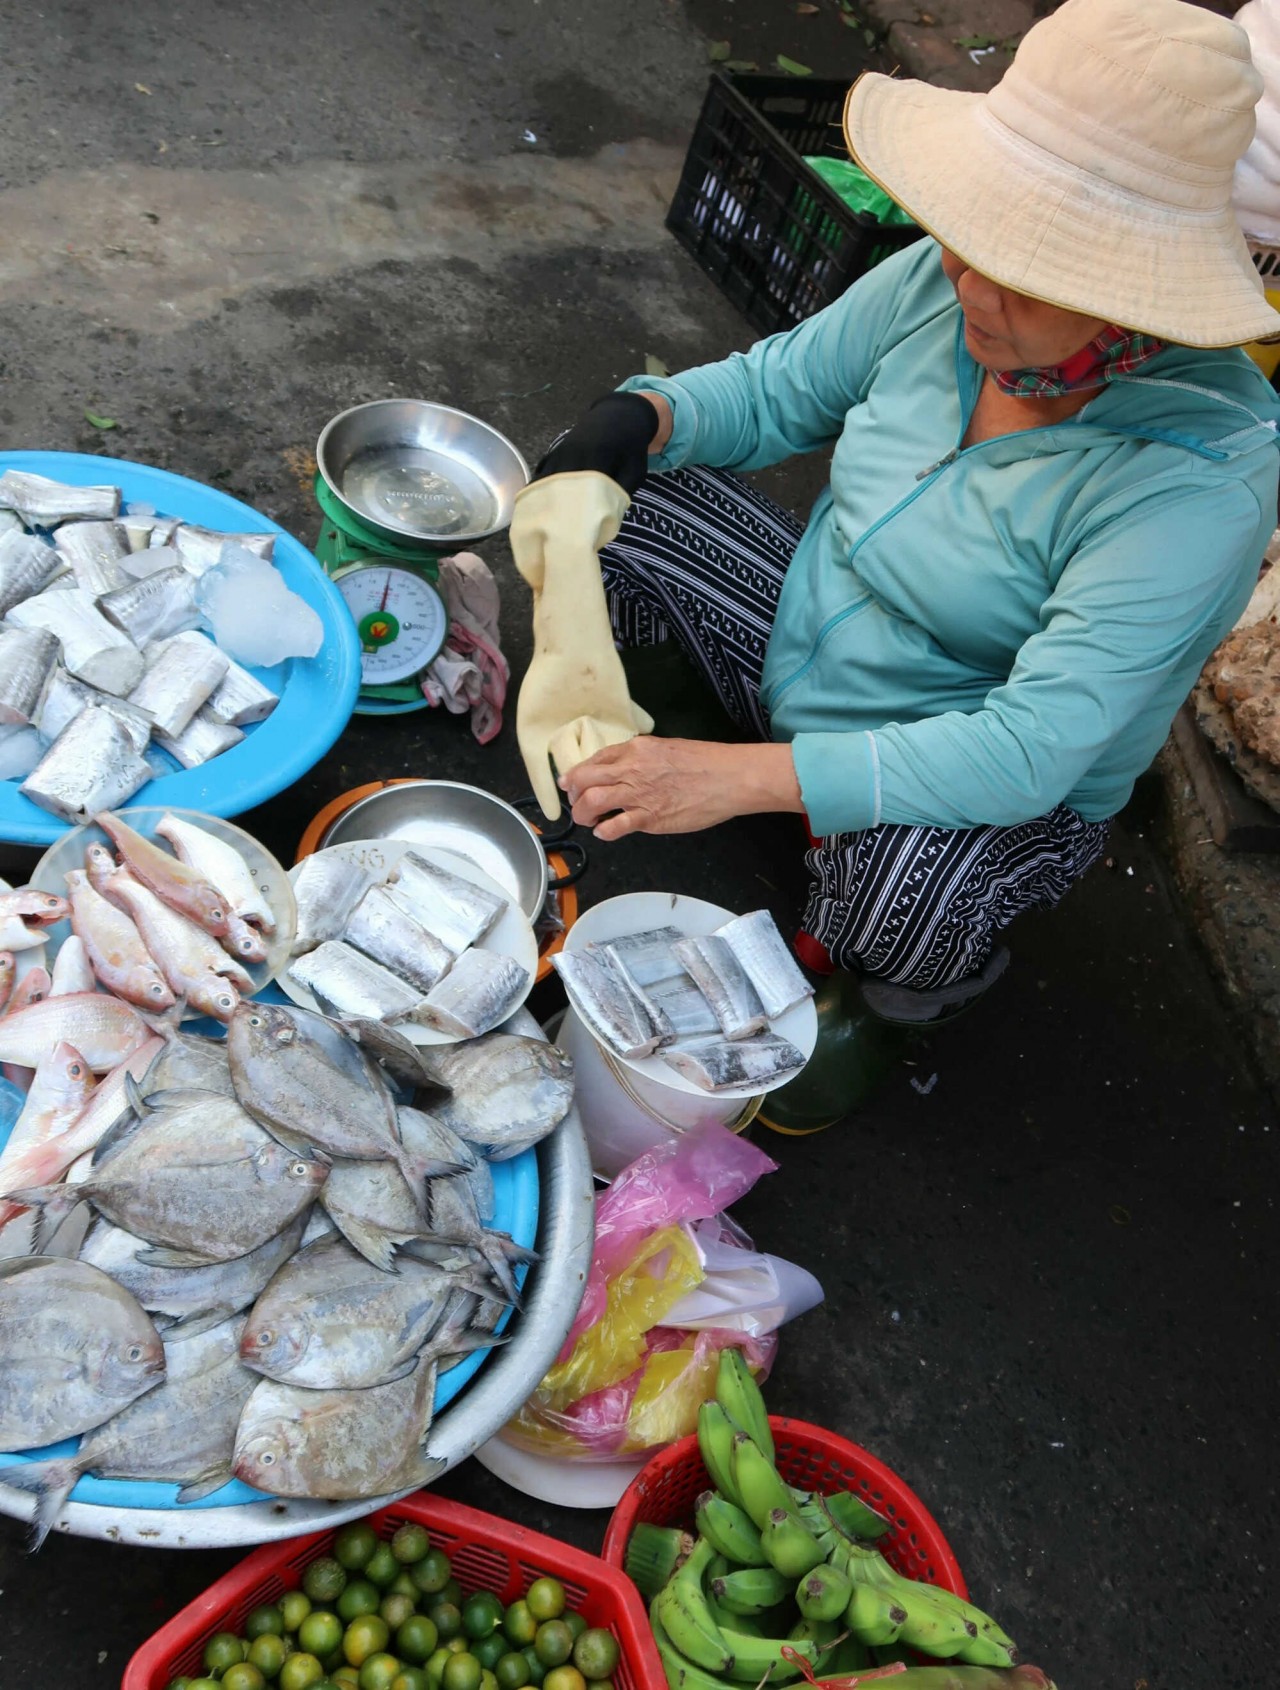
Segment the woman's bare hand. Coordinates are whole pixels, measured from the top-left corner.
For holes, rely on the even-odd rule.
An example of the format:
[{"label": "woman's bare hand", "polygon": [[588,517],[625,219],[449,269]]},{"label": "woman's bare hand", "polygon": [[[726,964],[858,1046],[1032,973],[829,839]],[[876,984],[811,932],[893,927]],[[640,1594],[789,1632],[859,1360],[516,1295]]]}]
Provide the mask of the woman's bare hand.
[{"label": "woman's bare hand", "polygon": [[597,838],[609,842],[634,832],[671,834],[697,831],[738,816],[772,810],[802,812],[803,806],[788,744],[735,745],[644,736],[602,750],[560,777],[559,786],[568,795],[575,823],[592,827]]}]

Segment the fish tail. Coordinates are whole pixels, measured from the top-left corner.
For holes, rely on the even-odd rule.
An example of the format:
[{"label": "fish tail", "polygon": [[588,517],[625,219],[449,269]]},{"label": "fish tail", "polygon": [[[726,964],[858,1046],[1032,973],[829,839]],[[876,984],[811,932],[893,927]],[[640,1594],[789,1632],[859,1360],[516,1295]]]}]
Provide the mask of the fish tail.
[{"label": "fish tail", "polygon": [[40,1254],[57,1228],[84,1198],[84,1186],[56,1184],[30,1187],[5,1193],[5,1204],[39,1211],[33,1253]]},{"label": "fish tail", "polygon": [[42,1546],[79,1477],[85,1469],[77,1456],[35,1462],[16,1462],[0,1470],[0,1484],[35,1494],[36,1506],[31,1522],[29,1549],[33,1553]]}]

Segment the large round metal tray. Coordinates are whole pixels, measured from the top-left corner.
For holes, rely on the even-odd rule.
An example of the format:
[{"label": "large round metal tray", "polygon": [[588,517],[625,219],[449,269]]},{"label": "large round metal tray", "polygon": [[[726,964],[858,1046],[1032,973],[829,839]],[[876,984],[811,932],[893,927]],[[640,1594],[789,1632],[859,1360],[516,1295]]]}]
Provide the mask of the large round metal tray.
[{"label": "large round metal tray", "polygon": [[[594,1244],[594,1186],[581,1123],[575,1108],[537,1150],[540,1185],[540,1213],[536,1245],[541,1259],[529,1272],[524,1288],[525,1306],[510,1342],[491,1354],[480,1374],[436,1417],[427,1449],[452,1469],[509,1420],[549,1369],[566,1337],[581,1300]],[[210,1509],[138,1509],[69,1502],[59,1514],[55,1529],[76,1535],[146,1547],[206,1549],[260,1544],[332,1527],[361,1516],[394,1498],[389,1496],[334,1503],[271,1498]],[[33,1516],[34,1498],[5,1486],[0,1470],[0,1512],[25,1521]],[[520,1010],[503,1030],[543,1037],[532,1016]]]}]

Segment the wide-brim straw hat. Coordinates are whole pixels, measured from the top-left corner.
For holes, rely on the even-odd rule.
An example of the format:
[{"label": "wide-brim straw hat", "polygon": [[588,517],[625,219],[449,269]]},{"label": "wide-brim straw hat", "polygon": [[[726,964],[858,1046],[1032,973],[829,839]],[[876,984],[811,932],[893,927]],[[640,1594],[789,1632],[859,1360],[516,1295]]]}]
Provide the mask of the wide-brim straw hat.
[{"label": "wide-brim straw hat", "polygon": [[1250,143],[1262,80],[1251,62],[1247,35],[1232,22],[1181,0],[1067,0],[1026,34],[1001,82],[985,96],[867,73],[850,90],[844,113],[845,138],[854,160],[927,230],[973,268],[1015,291],[1181,344],[1204,347],[1236,345],[1280,335],[1280,315],[1270,306],[1231,205],[1233,167]]}]

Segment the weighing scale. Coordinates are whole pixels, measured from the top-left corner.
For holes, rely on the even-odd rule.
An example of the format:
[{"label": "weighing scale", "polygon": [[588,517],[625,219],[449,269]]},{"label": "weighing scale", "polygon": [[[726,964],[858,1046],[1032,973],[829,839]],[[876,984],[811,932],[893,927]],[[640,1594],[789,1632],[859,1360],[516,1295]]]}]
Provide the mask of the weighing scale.
[{"label": "weighing scale", "polygon": [[442,649],[448,633],[448,613],[436,588],[442,551],[424,542],[394,541],[366,525],[340,503],[319,474],[314,485],[323,520],[314,553],[342,595],[356,625],[361,644],[361,688],[355,709],[357,714],[401,714],[428,707],[418,679]]}]

